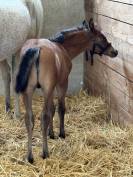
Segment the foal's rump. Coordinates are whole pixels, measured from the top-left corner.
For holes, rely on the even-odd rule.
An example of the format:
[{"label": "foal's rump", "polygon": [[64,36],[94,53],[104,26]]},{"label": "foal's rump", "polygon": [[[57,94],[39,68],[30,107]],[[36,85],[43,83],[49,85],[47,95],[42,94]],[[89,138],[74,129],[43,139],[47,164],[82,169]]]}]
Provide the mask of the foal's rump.
[{"label": "foal's rump", "polygon": [[[33,66],[35,66],[37,70],[39,63],[39,58],[40,52],[40,48],[29,48],[22,57],[21,60],[21,61],[18,72],[16,79],[16,84],[15,89],[16,93],[21,93],[25,91],[27,87],[30,75],[33,69]],[[37,73],[35,74],[37,75]],[[37,76],[35,77],[37,78]]]},{"label": "foal's rump", "polygon": [[39,86],[45,93],[52,92],[56,86],[57,85],[64,85],[64,83],[67,79],[71,69],[71,62],[64,49],[58,44],[52,42],[46,39],[32,39],[27,41],[21,50],[21,61],[18,73],[16,80],[16,87],[15,89],[17,93],[22,93],[26,91],[26,88],[28,91],[32,87],[33,89]]}]

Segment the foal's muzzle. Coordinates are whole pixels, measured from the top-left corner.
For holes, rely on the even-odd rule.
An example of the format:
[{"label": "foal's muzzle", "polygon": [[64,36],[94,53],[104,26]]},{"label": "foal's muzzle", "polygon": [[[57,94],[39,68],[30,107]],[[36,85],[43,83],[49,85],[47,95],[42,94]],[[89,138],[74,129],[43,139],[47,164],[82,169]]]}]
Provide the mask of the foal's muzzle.
[{"label": "foal's muzzle", "polygon": [[111,55],[113,58],[117,56],[118,54],[118,52],[119,51],[115,50],[111,52]]}]

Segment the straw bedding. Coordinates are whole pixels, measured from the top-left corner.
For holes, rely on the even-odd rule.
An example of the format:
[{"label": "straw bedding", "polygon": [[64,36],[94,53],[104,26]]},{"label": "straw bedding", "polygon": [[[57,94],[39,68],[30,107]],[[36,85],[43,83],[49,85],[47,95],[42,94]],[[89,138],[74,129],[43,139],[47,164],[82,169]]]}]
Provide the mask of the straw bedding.
[{"label": "straw bedding", "polygon": [[0,96],[0,168],[0,176],[3,177],[44,177],[42,176],[49,177],[129,177],[133,176],[133,132],[132,128],[121,129],[121,128],[110,123],[106,123],[107,110],[104,101],[100,98],[89,96],[83,91],[78,94],[78,95],[66,98],[67,111],[65,120],[66,138],[65,140],[58,138],[58,118],[56,113],[54,120],[54,127],[56,138],[55,140],[48,139],[50,158],[46,160],[41,159],[40,155],[42,142],[41,140],[40,119],[40,115],[42,108],[43,101],[41,97],[34,97],[33,106],[35,117],[35,124],[33,140],[33,150],[35,161],[32,165],[25,160],[27,140],[27,135],[24,123],[24,110],[22,102],[21,104],[22,114],[21,121],[15,120],[10,118],[11,116],[4,114],[4,99]]}]

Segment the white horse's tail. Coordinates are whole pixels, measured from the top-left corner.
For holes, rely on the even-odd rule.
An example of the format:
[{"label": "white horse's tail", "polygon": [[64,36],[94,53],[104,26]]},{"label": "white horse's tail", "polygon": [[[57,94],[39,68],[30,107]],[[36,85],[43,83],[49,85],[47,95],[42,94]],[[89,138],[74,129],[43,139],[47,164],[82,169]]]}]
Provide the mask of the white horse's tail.
[{"label": "white horse's tail", "polygon": [[40,36],[41,36],[43,28],[44,22],[44,18],[43,7],[41,1],[42,0],[34,0],[35,9],[36,15],[37,23],[36,27],[37,25],[37,33],[36,34],[38,39]]},{"label": "white horse's tail", "polygon": [[31,17],[31,29],[29,34],[29,38],[34,37],[39,38],[41,36],[43,28],[44,22],[43,6],[42,5],[41,0],[21,0],[25,3],[29,10],[29,13]]}]

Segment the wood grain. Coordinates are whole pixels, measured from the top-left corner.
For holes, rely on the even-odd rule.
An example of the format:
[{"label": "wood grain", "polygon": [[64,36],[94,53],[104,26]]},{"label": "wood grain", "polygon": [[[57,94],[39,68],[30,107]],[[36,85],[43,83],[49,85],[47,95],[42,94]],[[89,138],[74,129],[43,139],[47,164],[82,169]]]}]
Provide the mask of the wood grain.
[{"label": "wood grain", "polygon": [[89,62],[84,62],[84,81],[85,85],[91,93],[97,95],[102,94],[105,98],[109,106],[111,111],[110,113],[113,120],[122,124],[133,123],[133,0],[85,0],[85,11],[86,19],[89,20],[92,16],[96,23],[101,27],[102,31],[108,39],[108,40],[112,42],[113,46],[118,50],[119,54],[116,58],[112,59],[106,56],[101,57],[97,55],[94,56],[94,66],[92,67]]}]

